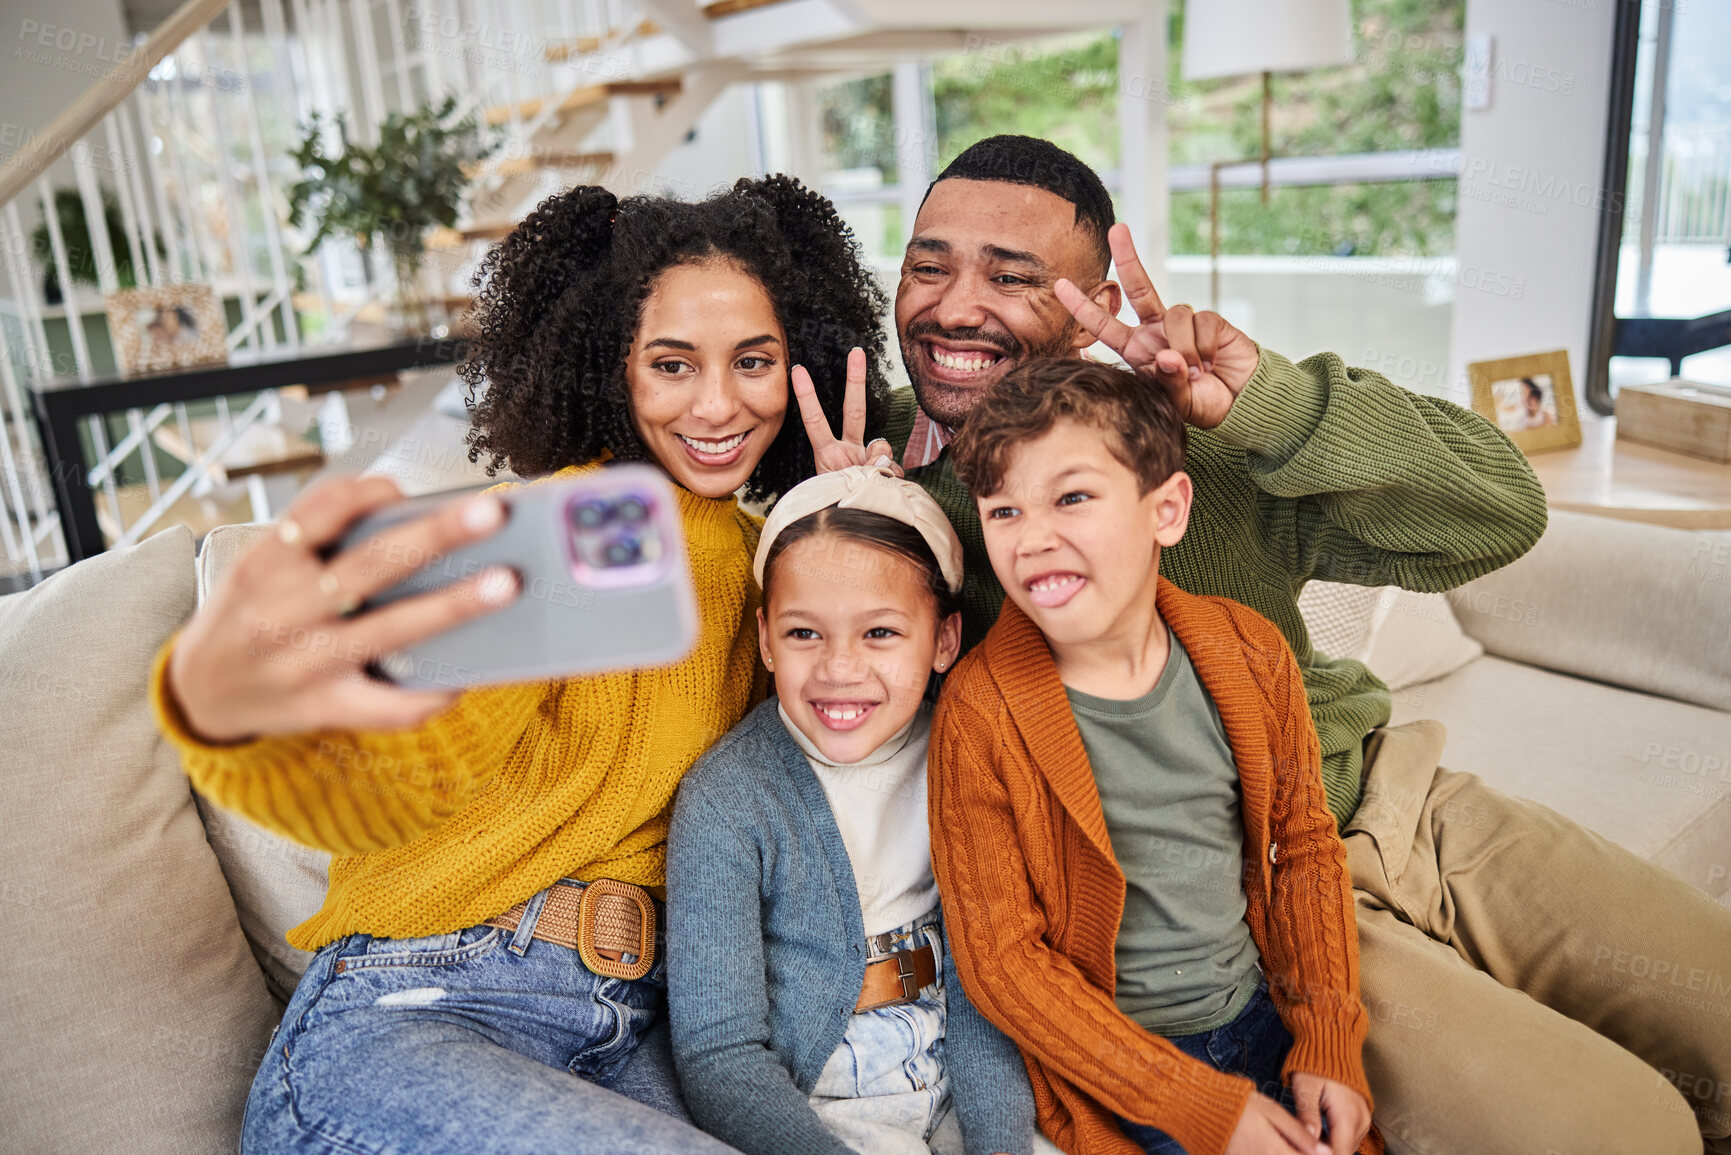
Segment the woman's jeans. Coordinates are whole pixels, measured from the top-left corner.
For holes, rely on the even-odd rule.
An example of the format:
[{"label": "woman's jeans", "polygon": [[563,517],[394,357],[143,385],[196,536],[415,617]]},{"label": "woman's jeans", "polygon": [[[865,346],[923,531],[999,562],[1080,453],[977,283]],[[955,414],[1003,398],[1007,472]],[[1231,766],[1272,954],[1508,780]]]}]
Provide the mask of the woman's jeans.
[{"label": "woman's jeans", "polygon": [[[1292,1110],[1294,1100],[1281,1078],[1281,1069],[1293,1042],[1263,983],[1235,1019],[1217,1029],[1168,1039],[1177,1049],[1223,1072],[1246,1077],[1254,1082],[1257,1090]],[[1126,1136],[1140,1145],[1147,1155],[1187,1155],[1185,1148],[1164,1132],[1156,1128],[1120,1119],[1120,1124]]]},{"label": "woman's jeans", "polygon": [[531,938],[546,891],[532,898],[516,931],[483,925],[425,938],[378,938],[355,933],[319,950],[296,990],[253,1083],[243,1125],[242,1154],[340,1152],[352,1155],[559,1152],[563,1155],[713,1155],[731,1150],[692,1127],[679,1099],[662,1011],[665,1005],[664,954],[644,979],[633,982],[597,976],[583,966],[576,950]]}]

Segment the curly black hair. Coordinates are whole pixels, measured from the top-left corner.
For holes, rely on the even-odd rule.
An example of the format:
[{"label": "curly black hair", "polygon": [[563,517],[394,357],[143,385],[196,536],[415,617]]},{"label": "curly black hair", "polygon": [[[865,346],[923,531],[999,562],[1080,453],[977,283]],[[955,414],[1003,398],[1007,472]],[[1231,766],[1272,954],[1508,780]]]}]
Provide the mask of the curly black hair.
[{"label": "curly black hair", "polygon": [[[645,195],[619,200],[603,187],[579,186],[547,199],[485,257],[473,281],[477,291],[469,353],[458,371],[468,384],[470,461],[489,454],[488,475],[504,465],[527,477],[594,460],[606,450],[616,460],[648,457],[631,420],[626,365],[639,325],[642,306],[659,274],[672,266],[721,258],[737,265],[764,286],[787,338],[789,364],[807,367],[832,426],[839,429],[847,354],[858,345],[868,356],[868,427],[874,427],[887,388],[883,375],[885,294],[862,262],[859,246],[829,200],[786,175],[761,179],[740,179],[731,189],[696,203]],[[815,462],[790,390],[788,418],[744,487],[747,499],[765,502],[815,473]]]}]

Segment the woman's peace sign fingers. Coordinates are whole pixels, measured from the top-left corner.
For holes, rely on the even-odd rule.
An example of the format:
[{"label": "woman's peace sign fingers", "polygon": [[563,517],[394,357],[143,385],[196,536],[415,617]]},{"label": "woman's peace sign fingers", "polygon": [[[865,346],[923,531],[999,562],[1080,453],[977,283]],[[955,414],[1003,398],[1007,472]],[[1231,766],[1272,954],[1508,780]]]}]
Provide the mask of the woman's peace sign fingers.
[{"label": "woman's peace sign fingers", "polygon": [[791,372],[792,387],[799,406],[803,425],[814,452],[821,459],[828,449],[837,443],[808,371],[802,366],[794,366]]}]

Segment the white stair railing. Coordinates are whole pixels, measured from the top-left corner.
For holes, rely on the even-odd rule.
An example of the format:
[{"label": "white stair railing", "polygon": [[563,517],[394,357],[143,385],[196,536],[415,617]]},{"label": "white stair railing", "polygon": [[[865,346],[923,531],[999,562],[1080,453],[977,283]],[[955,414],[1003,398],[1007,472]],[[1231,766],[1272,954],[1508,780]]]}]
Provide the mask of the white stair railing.
[{"label": "white stair railing", "polygon": [[[456,95],[461,116],[508,108],[495,158],[478,173],[474,188],[489,195],[486,222],[513,221],[547,193],[635,145],[633,164],[675,143],[721,83],[745,74],[727,63],[697,58],[687,99],[666,86],[595,87],[638,78],[651,58],[665,77],[669,53],[643,44],[707,42],[705,17],[673,0],[248,0],[189,0],[0,171],[0,506],[0,576],[48,571],[68,560],[27,390],[51,377],[88,381],[114,372],[111,342],[103,341],[104,297],[126,287],[205,284],[238,320],[227,327],[225,348],[240,357],[341,340],[390,287],[388,263],[340,240],[305,258],[306,235],[288,225],[288,188],[299,178],[289,154],[315,111],[330,123],[339,112],[356,140],[374,142],[383,119]],[[179,497],[210,491],[224,451],[279,409],[268,390],[243,403],[231,420],[226,399],[124,410],[82,422],[88,471],[74,482],[97,490],[111,542],[133,542],[159,527]],[[191,446],[189,410],[224,415],[222,437],[194,453],[170,454],[158,434],[179,427],[179,445]],[[482,241],[442,256],[442,295],[464,288]],[[595,109],[573,123],[561,105],[586,88],[579,101]],[[303,331],[303,317],[320,314],[318,334]],[[674,115],[645,115],[650,102]]]},{"label": "white stair railing", "polygon": [[[508,124],[500,154],[534,156],[533,141],[569,90],[594,81],[596,56],[617,51],[643,23],[641,13],[620,0],[257,0],[250,32],[240,3],[192,0],[54,123],[34,145],[0,172],[0,413],[0,573],[44,573],[67,559],[27,390],[55,376],[89,380],[114,370],[107,346],[87,335],[102,331],[104,297],[123,287],[203,282],[240,314],[224,345],[239,354],[297,348],[308,341],[299,319],[308,309],[324,314],[322,340],[343,339],[350,321],[388,290],[387,262],[362,260],[351,244],[327,244],[314,260],[301,255],[306,238],[287,226],[287,188],[299,177],[287,156],[309,114],[342,115],[358,140],[373,141],[382,118],[457,94],[463,114],[538,99],[545,113]],[[192,425],[186,404],[133,409],[83,422],[90,470],[76,482],[93,487],[116,541],[132,542],[157,528],[178,497],[210,489],[211,465],[253,425],[277,410],[267,392],[224,421],[222,435],[187,462],[166,457],[153,435],[172,420],[185,435]],[[121,490],[137,486],[144,512],[125,518]],[[586,40],[596,47],[549,60],[548,46]],[[297,298],[297,274],[303,270],[306,292]]]}]

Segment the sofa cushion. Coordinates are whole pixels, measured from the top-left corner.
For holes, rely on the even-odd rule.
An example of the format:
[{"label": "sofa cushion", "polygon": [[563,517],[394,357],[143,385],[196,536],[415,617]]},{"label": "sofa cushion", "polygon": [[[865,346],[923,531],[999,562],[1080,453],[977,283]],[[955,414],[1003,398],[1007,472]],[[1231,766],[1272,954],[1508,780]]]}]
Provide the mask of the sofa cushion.
[{"label": "sofa cushion", "polygon": [[1309,581],[1300,593],[1297,603],[1312,644],[1317,650],[1332,658],[1364,661],[1370,653],[1374,634],[1386,616],[1399,590],[1394,587],[1377,587],[1322,581]]},{"label": "sofa cushion", "polygon": [[0,599],[0,724],[5,806],[0,809],[0,929],[8,946],[0,962],[0,1116],[6,1150],[45,1152],[123,1151],[189,1155],[235,1151],[247,1091],[277,1016],[176,758],[153,727],[145,689],[152,656],[194,607],[193,537],[182,527],[77,564],[27,591]]},{"label": "sofa cushion", "polygon": [[1394,587],[1369,587],[1313,580],[1305,585],[1297,603],[1314,647],[1329,657],[1363,661],[1393,692],[1447,675],[1480,655],[1484,647],[1464,635],[1446,598],[1442,594],[1413,592]]},{"label": "sofa cushion", "polygon": [[[306,847],[257,825],[245,817],[198,798],[198,806],[211,845],[228,880],[242,928],[274,996],[285,1004],[313,956],[288,944],[286,932],[313,915],[322,904],[328,885],[329,853]],[[249,524],[218,527],[206,536],[197,558],[198,602],[201,606],[235,560],[271,529],[268,525]]]},{"label": "sofa cushion", "polygon": [[1445,677],[1485,652],[1485,648],[1464,634],[1447,599],[1440,594],[1418,594],[1408,590],[1396,590],[1387,610],[1370,639],[1370,654],[1363,663],[1394,692]]},{"label": "sofa cushion", "polygon": [[1688,531],[1554,510],[1543,539],[1524,557],[1451,593],[1450,598],[1464,631],[1495,655],[1616,685],[1731,711],[1731,533]]},{"label": "sofa cushion", "polygon": [[1395,697],[1394,723],[1434,717],[1449,729],[1444,761],[1453,770],[1471,771],[1502,792],[1540,802],[1731,904],[1731,714],[1564,675],[1487,655],[1444,679],[1415,687]]}]

